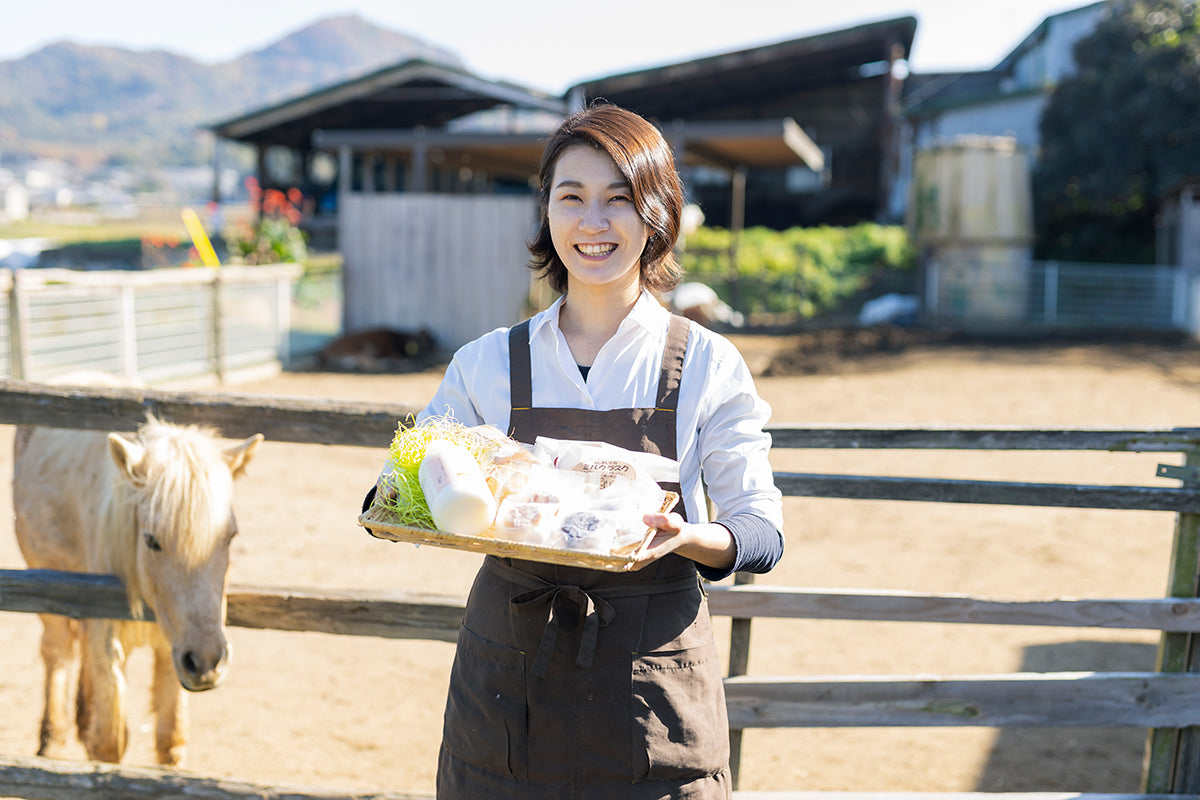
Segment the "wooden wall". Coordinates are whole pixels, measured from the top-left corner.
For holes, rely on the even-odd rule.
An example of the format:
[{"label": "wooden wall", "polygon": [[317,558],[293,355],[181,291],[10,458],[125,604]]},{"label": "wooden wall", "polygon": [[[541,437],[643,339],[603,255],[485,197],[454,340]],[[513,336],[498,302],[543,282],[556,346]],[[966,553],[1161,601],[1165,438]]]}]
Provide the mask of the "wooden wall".
[{"label": "wooden wall", "polygon": [[429,329],[442,349],[451,350],[496,327],[511,325],[525,316],[530,287],[526,243],[535,231],[536,203],[526,196],[351,193],[342,200],[339,222],[339,240],[343,258],[344,301],[343,330],[348,333],[383,327],[400,330]]}]

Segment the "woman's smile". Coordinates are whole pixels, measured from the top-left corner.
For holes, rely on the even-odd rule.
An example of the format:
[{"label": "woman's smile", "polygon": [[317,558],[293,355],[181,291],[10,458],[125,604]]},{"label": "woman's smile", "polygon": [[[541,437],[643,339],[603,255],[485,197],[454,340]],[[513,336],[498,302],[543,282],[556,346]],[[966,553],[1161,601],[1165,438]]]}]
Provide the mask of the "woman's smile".
[{"label": "woman's smile", "polygon": [[576,245],[576,249],[584,255],[590,257],[601,257],[606,256],[616,249],[616,245],[611,243],[603,244],[580,244]]}]

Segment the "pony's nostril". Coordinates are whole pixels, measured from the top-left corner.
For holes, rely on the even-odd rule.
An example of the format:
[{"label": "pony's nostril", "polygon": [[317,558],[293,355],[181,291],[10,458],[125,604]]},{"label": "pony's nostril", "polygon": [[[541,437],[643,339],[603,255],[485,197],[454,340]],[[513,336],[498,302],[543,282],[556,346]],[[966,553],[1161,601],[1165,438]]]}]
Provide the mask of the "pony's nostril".
[{"label": "pony's nostril", "polygon": [[183,654],[181,660],[182,666],[186,672],[192,675],[199,675],[200,669],[195,655],[192,651],[188,651]]}]

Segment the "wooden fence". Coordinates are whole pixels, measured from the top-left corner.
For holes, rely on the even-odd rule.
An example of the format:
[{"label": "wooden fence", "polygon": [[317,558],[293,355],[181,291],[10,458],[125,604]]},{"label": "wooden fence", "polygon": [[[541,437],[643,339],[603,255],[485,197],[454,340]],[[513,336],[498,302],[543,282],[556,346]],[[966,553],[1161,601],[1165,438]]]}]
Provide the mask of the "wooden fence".
[{"label": "wooden fence", "polygon": [[[828,792],[737,793],[738,800],[883,800],[1002,798],[1006,800],[1134,800],[1200,798],[1200,655],[1194,645],[1200,626],[1200,429],[1132,430],[866,429],[778,426],[771,429],[776,448],[1085,451],[1183,453],[1184,465],[1160,465],[1159,475],[1181,479],[1180,487],[1108,486],[811,474],[777,472],[776,483],[788,496],[1110,509],[1171,511],[1178,516],[1167,598],[1010,601],[957,595],[864,591],[822,591],[752,585],[741,575],[734,585],[709,587],[712,613],[733,618],[727,696],[736,769],[741,730],[752,728],[865,726],[1132,727],[1152,729],[1143,795],[1055,793],[955,794]],[[1145,629],[1163,632],[1158,671],[938,676],[871,676],[760,678],[745,675],[752,619],[766,617]],[[132,430],[149,411],[171,421],[212,423],[233,439],[261,432],[275,441],[376,446],[391,439],[397,421],[415,409],[393,406],[126,389],[85,389],[0,381],[0,423]],[[462,612],[462,599],[411,594],[378,595],[265,591],[247,587],[230,587],[228,624],[254,628],[453,641]],[[0,795],[39,799],[77,796],[81,786],[101,798],[137,795],[172,797],[198,793],[214,798],[412,798],[408,795],[316,794],[107,765],[65,765],[40,759],[0,759]],[[75,617],[126,617],[123,591],[113,577],[27,570],[0,571],[0,610],[57,613]]]}]

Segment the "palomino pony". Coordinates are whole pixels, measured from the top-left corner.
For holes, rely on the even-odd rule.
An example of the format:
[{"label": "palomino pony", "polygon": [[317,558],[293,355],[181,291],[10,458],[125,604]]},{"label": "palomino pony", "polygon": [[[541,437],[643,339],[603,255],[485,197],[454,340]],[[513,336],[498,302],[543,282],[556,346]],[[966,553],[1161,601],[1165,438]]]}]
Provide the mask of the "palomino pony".
[{"label": "palomino pony", "polygon": [[[259,433],[235,446],[223,448],[213,430],[164,423],[150,416],[131,439],[115,433],[19,426],[15,434],[13,492],[17,540],[29,567],[116,575],[123,581],[134,620],[72,619],[52,614],[40,614],[44,628],[41,650],[45,668],[44,708],[38,755],[60,758],[70,733],[71,673],[80,654],[75,721],[89,759],[116,762],[125,754],[127,735],[124,664],[130,650],[144,644],[153,649],[153,708],[156,715],[156,751],[159,764],[178,765],[184,758],[188,728],[186,690],[199,691],[215,688],[225,675],[231,653],[223,632],[230,542],[237,529],[232,507],[233,479],[242,473],[263,438]],[[154,621],[146,620],[143,608],[151,610]]]}]

